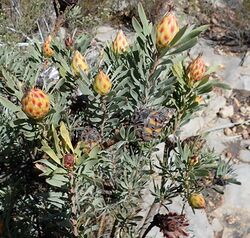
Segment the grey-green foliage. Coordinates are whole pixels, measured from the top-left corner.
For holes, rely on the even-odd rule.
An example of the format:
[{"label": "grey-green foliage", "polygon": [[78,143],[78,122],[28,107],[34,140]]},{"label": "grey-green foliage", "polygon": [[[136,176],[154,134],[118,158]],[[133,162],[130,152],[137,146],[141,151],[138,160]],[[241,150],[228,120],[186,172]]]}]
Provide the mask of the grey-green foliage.
[{"label": "grey-green foliage", "polygon": [[[155,184],[152,193],[155,197],[154,203],[159,203],[163,206],[170,204],[173,198],[181,195],[185,201],[191,192],[201,192],[204,188],[204,180],[210,172],[214,173],[219,164],[217,159],[211,151],[202,150],[196,155],[192,147],[177,140],[166,145],[163,159],[157,164],[152,158],[158,144],[165,141],[171,133],[176,135],[181,125],[187,122],[195,111],[201,107],[195,100],[197,96],[209,92],[215,86],[225,86],[215,81],[209,79],[209,75],[195,85],[189,85],[186,69],[186,53],[197,41],[198,36],[206,27],[194,28],[182,27],[169,46],[162,50],[157,49],[155,27],[148,21],[141,4],[138,5],[139,20],[133,19],[135,38],[128,51],[118,55],[113,53],[111,44],[105,47],[102,61],[93,63],[89,73],[80,72],[79,76],[74,74],[70,66],[73,54],[72,50],[66,49],[62,39],[54,37],[51,46],[54,56],[47,60],[42,53],[42,46],[37,42],[20,52],[7,47],[1,48],[0,61],[0,103],[2,112],[1,119],[4,123],[0,128],[0,133],[4,135],[1,142],[4,146],[0,148],[1,153],[0,162],[4,172],[3,181],[0,188],[2,199],[6,205],[1,207],[1,216],[8,221],[7,228],[7,235],[19,235],[23,234],[27,237],[37,237],[40,231],[41,236],[59,237],[94,237],[98,235],[118,237],[138,237],[140,230],[137,226],[142,217],[138,214],[141,208],[143,190],[151,183]],[[133,121],[134,114],[141,118],[141,108],[155,110],[156,113],[163,108],[171,108],[175,113],[166,124],[160,125],[160,136],[147,141],[137,135],[137,126]],[[27,117],[22,110],[20,101],[24,94],[23,90],[26,86],[42,88],[50,97],[52,109],[43,120],[37,121]],[[112,83],[112,90],[107,96],[100,96],[93,89],[93,82],[100,66],[108,74]],[[95,127],[101,138],[100,144],[87,153],[79,146],[79,142],[89,143],[81,140],[81,134],[86,126]],[[84,55],[90,44],[90,39],[85,36],[78,36],[75,48]],[[49,81],[45,73],[47,66],[58,71],[58,78]],[[75,157],[74,165],[70,168],[64,164],[65,154],[71,154]],[[227,167],[220,166],[216,173],[219,178],[231,170]],[[199,156],[200,162],[195,166],[190,166],[190,158],[195,155]],[[15,210],[24,216],[19,215],[17,220],[13,219],[16,215]],[[161,183],[157,184],[154,179],[161,177]]]},{"label": "grey-green foliage", "polygon": [[39,0],[35,2],[31,0],[21,0],[23,1],[18,0],[14,1],[8,0],[3,0],[0,11],[0,42],[9,43],[13,43],[26,41],[33,37],[32,35],[38,33],[37,24],[38,23],[44,33],[48,31],[46,24],[51,25],[51,13],[53,10],[53,4],[51,4],[47,1],[43,1]]}]

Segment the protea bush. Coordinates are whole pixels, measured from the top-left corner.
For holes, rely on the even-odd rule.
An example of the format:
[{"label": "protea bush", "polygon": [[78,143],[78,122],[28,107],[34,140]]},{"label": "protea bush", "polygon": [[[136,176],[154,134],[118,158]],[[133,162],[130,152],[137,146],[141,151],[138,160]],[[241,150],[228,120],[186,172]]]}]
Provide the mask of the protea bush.
[{"label": "protea bush", "polygon": [[[206,190],[213,189],[221,193],[225,184],[237,182],[229,164],[224,162],[206,146],[204,134],[180,140],[181,127],[191,119],[195,112],[206,106],[206,101],[202,104],[199,99],[217,87],[227,87],[211,77],[212,69],[206,67],[200,55],[193,63],[186,53],[196,44],[199,34],[206,30],[206,26],[195,28],[181,25],[173,12],[167,13],[161,22],[155,25],[148,21],[141,4],[138,5],[139,20],[134,18],[132,22],[135,33],[134,41],[129,44],[121,30],[113,42],[109,42],[95,62],[90,63],[86,53],[91,49],[91,39],[85,35],[76,36],[74,40],[62,39],[52,32],[43,45],[37,42],[22,50],[5,46],[0,49],[0,182],[0,237],[123,237],[147,237],[147,233],[153,225],[159,227],[164,237],[186,237],[190,234],[188,217],[180,211],[171,211],[171,202],[178,196],[185,206],[191,206],[193,210],[206,208]],[[145,218],[141,211],[144,191],[149,188],[154,198],[152,206],[157,205],[162,212]],[[159,143],[166,143],[161,157],[153,157]],[[57,76],[52,78],[47,76],[48,69],[57,72]],[[151,225],[143,223],[143,219],[151,221]]]}]

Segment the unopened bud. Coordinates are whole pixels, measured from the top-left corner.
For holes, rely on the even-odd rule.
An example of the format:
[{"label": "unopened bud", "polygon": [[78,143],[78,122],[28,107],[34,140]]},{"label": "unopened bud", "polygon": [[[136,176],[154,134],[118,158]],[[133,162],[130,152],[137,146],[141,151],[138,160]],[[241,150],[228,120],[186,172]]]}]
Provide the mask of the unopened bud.
[{"label": "unopened bud", "polygon": [[194,193],[193,194],[192,193],[188,199],[189,204],[192,208],[197,209],[202,209],[206,207],[206,203],[204,198],[202,194]]},{"label": "unopened bud", "polygon": [[66,154],[63,158],[63,164],[65,168],[69,169],[73,169],[75,163],[75,159],[73,155],[71,154]]}]

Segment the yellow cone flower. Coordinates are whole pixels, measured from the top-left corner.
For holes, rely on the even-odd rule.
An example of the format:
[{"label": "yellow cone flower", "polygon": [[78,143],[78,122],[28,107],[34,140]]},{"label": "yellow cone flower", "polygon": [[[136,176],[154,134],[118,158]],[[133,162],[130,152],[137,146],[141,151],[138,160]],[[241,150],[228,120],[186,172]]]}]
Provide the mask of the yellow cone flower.
[{"label": "yellow cone flower", "polygon": [[86,73],[87,73],[89,69],[88,65],[84,56],[83,57],[79,51],[75,51],[73,57],[71,65],[72,68],[74,73],[77,75],[80,75],[80,70],[81,70]]},{"label": "yellow cone flower", "polygon": [[105,74],[102,70],[100,70],[96,77],[94,81],[93,87],[96,92],[101,95],[106,95],[110,92],[112,85],[111,80],[110,82],[109,76]]},{"label": "yellow cone flower", "polygon": [[48,58],[53,56],[54,54],[54,52],[50,46],[51,42],[52,39],[50,35],[49,35],[46,39],[43,45],[43,54],[45,57],[49,57]]},{"label": "yellow cone flower", "polygon": [[129,45],[125,36],[122,30],[120,30],[117,35],[114,41],[113,40],[112,48],[114,52],[114,53],[119,54],[120,54],[126,51],[127,50]]},{"label": "yellow cone flower", "polygon": [[190,81],[191,82],[195,82],[203,79],[204,76],[206,71],[206,67],[204,62],[200,54],[197,58],[190,63],[187,69],[188,77]]},{"label": "yellow cone flower", "polygon": [[161,48],[167,47],[179,30],[179,26],[178,25],[177,20],[173,12],[171,12],[166,15],[163,18],[157,26],[156,31],[156,39],[157,45],[160,49]]},{"label": "yellow cone flower", "polygon": [[192,193],[188,199],[189,204],[192,208],[197,209],[201,209],[205,208],[206,204],[205,200],[202,194],[194,193],[193,194]]}]

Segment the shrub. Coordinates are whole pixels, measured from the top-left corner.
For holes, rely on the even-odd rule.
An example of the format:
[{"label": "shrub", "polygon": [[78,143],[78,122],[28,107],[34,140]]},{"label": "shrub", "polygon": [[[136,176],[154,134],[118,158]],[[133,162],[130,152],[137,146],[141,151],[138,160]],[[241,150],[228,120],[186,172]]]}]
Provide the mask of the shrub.
[{"label": "shrub", "polygon": [[[206,147],[204,137],[200,135],[181,140],[179,136],[180,129],[196,112],[207,104],[201,102],[201,98],[215,87],[227,87],[209,76],[214,69],[207,69],[200,56],[188,67],[187,51],[196,44],[197,38],[207,27],[192,28],[185,26],[179,29],[175,22],[173,15],[157,27],[148,21],[141,4],[138,4],[139,20],[133,19],[135,34],[135,41],[127,47],[125,36],[106,46],[103,52],[92,65],[86,65],[90,59],[85,57],[91,46],[89,37],[83,34],[66,46],[63,39],[51,35],[42,47],[36,42],[24,51],[6,47],[0,49],[0,89],[1,116],[0,159],[1,173],[0,202],[1,232],[4,237],[145,237],[148,230],[154,225],[159,226],[165,236],[187,236],[188,224],[184,214],[168,212],[169,206],[175,197],[181,197],[184,205],[188,204],[194,209],[205,207],[204,189],[222,190],[223,186],[229,183],[236,183],[231,167]],[[152,224],[144,234],[145,225],[140,226],[143,191],[153,184],[154,205],[167,208],[166,214],[155,214]],[[158,144],[165,142],[163,158],[154,157]],[[169,38],[165,39],[161,34],[167,34]]]}]

